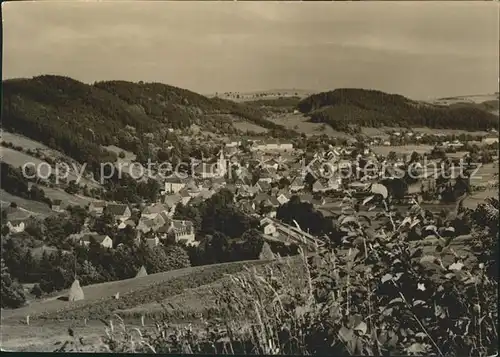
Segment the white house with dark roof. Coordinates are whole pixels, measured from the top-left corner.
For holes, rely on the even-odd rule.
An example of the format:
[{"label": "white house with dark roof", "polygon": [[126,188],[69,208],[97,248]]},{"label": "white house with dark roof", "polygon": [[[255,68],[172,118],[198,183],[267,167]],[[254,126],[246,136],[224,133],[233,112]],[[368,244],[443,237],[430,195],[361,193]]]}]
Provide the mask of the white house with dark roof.
[{"label": "white house with dark roof", "polygon": [[25,220],[21,219],[17,220],[13,219],[9,220],[8,220],[6,225],[9,229],[9,232],[12,233],[20,233],[24,231],[26,227],[26,225]]},{"label": "white house with dark roof", "polygon": [[106,235],[102,235],[95,233],[88,233],[83,235],[80,239],[80,244],[84,246],[89,246],[92,241],[93,240],[99,244],[103,247],[108,248],[113,248],[113,243],[112,239],[108,236]]},{"label": "white house with dark roof", "polygon": [[186,186],[186,183],[178,177],[176,175],[172,175],[172,176],[165,179],[164,184],[164,193],[167,194],[173,194],[177,193]]},{"label": "white house with dark roof", "polygon": [[188,245],[197,245],[195,238],[195,232],[193,223],[191,221],[183,220],[171,220],[169,228],[169,233],[171,232],[174,236],[176,242],[184,243]]},{"label": "white house with dark roof", "polygon": [[282,143],[277,140],[267,140],[269,141],[259,143],[255,143],[251,148],[252,151],[292,151],[293,149],[293,144],[291,143]]},{"label": "white house with dark roof", "polygon": [[56,212],[63,212],[64,210],[62,206],[63,203],[62,200],[58,199],[54,199],[56,200],[53,200],[51,205],[51,209]]}]

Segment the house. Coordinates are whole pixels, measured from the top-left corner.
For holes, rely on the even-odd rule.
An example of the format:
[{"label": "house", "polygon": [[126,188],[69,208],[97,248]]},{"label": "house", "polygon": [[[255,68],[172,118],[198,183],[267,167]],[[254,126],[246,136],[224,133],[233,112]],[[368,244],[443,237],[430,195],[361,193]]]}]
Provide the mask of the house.
[{"label": "house", "polygon": [[326,190],[322,183],[321,184],[321,180],[316,180],[312,186],[312,191],[316,193],[317,192],[322,192],[326,191]]},{"label": "house", "polygon": [[308,203],[312,203],[313,201],[313,196],[310,194],[303,194],[299,196],[300,201],[303,202]]},{"label": "house", "polygon": [[268,142],[252,145],[251,150],[253,151],[257,150],[258,151],[292,151],[293,149],[293,144],[291,143],[281,143],[277,141],[266,141]]},{"label": "house", "polygon": [[227,174],[228,170],[227,164],[227,160],[225,159],[223,150],[221,150],[217,161],[213,163],[202,162],[195,167],[194,168],[193,173],[194,177],[205,179],[214,178],[223,178]]},{"label": "house", "polygon": [[106,206],[105,212],[111,214],[114,218],[115,220],[123,222],[127,220],[131,217],[131,211],[128,205],[124,204],[110,204]]},{"label": "house", "polygon": [[51,205],[51,209],[56,212],[62,212],[65,210],[62,207],[62,200],[58,199],[54,199],[56,200],[53,200]]},{"label": "house", "polygon": [[336,176],[328,179],[326,186],[327,190],[337,191],[341,189],[342,183],[342,179],[340,176]]},{"label": "house", "polygon": [[150,238],[144,238],[144,240],[145,244],[151,248],[153,248],[159,245],[160,242],[158,237],[152,237]]},{"label": "house", "polygon": [[128,226],[129,226],[135,229],[136,225],[134,221],[129,219],[123,222],[119,222],[121,223],[116,227],[119,229],[124,229]]},{"label": "house", "polygon": [[259,204],[264,201],[268,200],[270,198],[269,194],[265,193],[260,193],[255,196],[254,201],[255,202],[258,204]]},{"label": "house", "polygon": [[255,211],[256,210],[256,206],[255,202],[248,200],[241,200],[238,205],[240,209],[249,214],[253,214]]},{"label": "house", "polygon": [[267,235],[274,235],[276,232],[276,226],[271,222],[266,222],[262,227],[263,233]]},{"label": "house", "polygon": [[266,181],[259,181],[253,186],[256,187],[261,192],[269,192],[271,189],[271,184]]},{"label": "house", "polygon": [[224,177],[216,177],[211,180],[211,188],[214,190],[218,190],[221,188],[226,186],[227,185],[226,181]]},{"label": "house", "polygon": [[282,205],[288,202],[290,199],[286,194],[282,193],[280,193],[276,198],[280,205]]},{"label": "house", "polygon": [[274,175],[269,172],[263,171],[265,172],[262,172],[259,178],[258,182],[266,182],[270,184],[271,184],[276,176],[277,175]]},{"label": "house", "polygon": [[293,192],[297,192],[305,188],[305,184],[303,178],[300,176],[298,176],[294,178],[290,185],[290,190]]},{"label": "house", "polygon": [[234,183],[237,188],[247,186],[251,183],[251,180],[245,177],[238,177],[235,181]]},{"label": "house", "polygon": [[278,201],[276,197],[270,196],[269,197],[265,202],[266,205],[271,207],[276,208],[280,206],[280,202]]},{"label": "house", "polygon": [[348,187],[357,191],[363,191],[367,189],[370,185],[370,183],[366,182],[365,182],[356,181],[349,184]]},{"label": "house", "polygon": [[166,212],[162,212],[154,217],[154,218],[145,217],[141,216],[141,217],[136,228],[138,232],[145,233],[152,232],[156,231],[170,220]]},{"label": "house", "polygon": [[112,239],[108,236],[106,235],[102,235],[95,233],[88,233],[83,235],[80,239],[80,244],[85,246],[89,246],[92,241],[93,240],[98,243],[103,247],[107,248],[111,248],[113,247],[113,243]]},{"label": "house", "polygon": [[188,245],[197,245],[195,239],[195,232],[193,223],[191,221],[181,220],[171,220],[168,231],[169,233],[173,234],[176,243],[184,243]]},{"label": "house", "polygon": [[486,145],[490,145],[494,143],[498,143],[499,142],[499,138],[498,135],[492,135],[490,134],[484,137],[483,136],[481,143]]},{"label": "house", "polygon": [[177,193],[186,186],[186,183],[178,177],[176,176],[167,177],[164,183],[164,193],[167,194],[173,194]]},{"label": "house", "polygon": [[106,206],[106,202],[104,201],[95,201],[91,202],[88,208],[89,213],[95,214],[96,215],[100,215],[102,214],[104,209]]},{"label": "house", "polygon": [[159,203],[155,203],[144,208],[141,214],[141,219],[144,218],[154,219],[157,216],[163,212],[165,213],[169,213],[170,209],[167,205]]},{"label": "house", "polygon": [[184,188],[177,194],[180,196],[180,201],[183,205],[187,205],[188,203],[191,199],[192,198],[190,194],[187,190],[188,189]]},{"label": "house", "polygon": [[240,141],[232,141],[230,142],[225,144],[225,147],[228,148],[232,148],[236,147],[237,148],[242,145],[242,142]]},{"label": "house", "polygon": [[170,194],[165,196],[163,202],[170,210],[175,209],[175,206],[182,201],[182,196],[178,193],[174,194]]},{"label": "house", "polygon": [[250,186],[246,185],[241,185],[243,186],[237,186],[236,196],[242,198],[252,197],[254,195],[254,191],[252,190],[250,190]]},{"label": "house", "polygon": [[24,220],[9,220],[6,225],[9,229],[9,232],[12,233],[20,233],[24,231],[26,227]]},{"label": "house", "polygon": [[325,205],[326,201],[324,198],[313,198],[311,202],[314,206],[321,206]]}]

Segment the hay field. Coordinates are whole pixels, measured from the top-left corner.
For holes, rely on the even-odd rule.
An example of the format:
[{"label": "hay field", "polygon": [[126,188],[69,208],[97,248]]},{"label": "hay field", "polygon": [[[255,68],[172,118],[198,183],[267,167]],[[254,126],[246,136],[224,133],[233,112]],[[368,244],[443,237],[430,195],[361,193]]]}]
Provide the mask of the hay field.
[{"label": "hay field", "polygon": [[[2,312],[2,322],[6,321],[13,322],[23,319],[29,314],[33,320],[40,318],[50,320],[69,317],[69,319],[86,317],[90,319],[103,316],[107,313],[111,313],[115,310],[129,308],[163,299],[163,294],[167,294],[169,290],[173,293],[175,291],[182,292],[185,284],[193,284],[197,286],[185,286],[185,288],[192,288],[211,283],[227,274],[235,273],[242,270],[244,265],[264,264],[266,261],[253,261],[235,262],[193,267],[153,274],[140,278],[133,278],[124,280],[91,285],[82,287],[85,296],[84,300],[71,303],[66,301],[57,300],[60,297],[67,296],[68,291],[62,291],[59,295],[44,299],[32,301],[30,305],[15,310],[6,310]],[[113,298],[117,292],[121,296],[118,301]],[[100,311],[102,307],[107,307],[109,311]],[[131,299],[125,300],[127,295],[131,295]],[[170,287],[167,283],[174,284]]]}]

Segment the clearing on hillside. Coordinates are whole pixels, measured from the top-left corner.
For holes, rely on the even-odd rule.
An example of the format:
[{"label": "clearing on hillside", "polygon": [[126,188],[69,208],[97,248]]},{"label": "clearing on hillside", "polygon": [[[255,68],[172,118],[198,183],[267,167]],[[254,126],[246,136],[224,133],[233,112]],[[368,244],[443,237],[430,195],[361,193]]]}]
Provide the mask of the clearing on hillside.
[{"label": "clearing on hillside", "polygon": [[[160,297],[164,298],[169,294],[174,295],[181,293],[184,289],[193,288],[214,282],[228,274],[238,273],[245,266],[259,265],[269,263],[265,261],[254,260],[250,261],[235,262],[193,267],[153,274],[142,277],[91,285],[82,287],[85,299],[69,304],[58,299],[68,295],[70,291],[61,291],[59,295],[46,299],[33,301],[30,305],[17,309],[2,311],[2,321],[7,320],[11,322],[18,321],[28,315],[34,320],[39,318],[46,319],[99,319],[119,308],[130,308],[150,302],[157,301]],[[120,300],[115,300],[113,294],[120,294]]]},{"label": "clearing on hillside", "polygon": [[46,217],[54,213],[48,205],[42,202],[34,201],[15,196],[9,193],[2,189],[0,189],[1,205],[2,209],[9,206],[11,202],[15,202],[19,210],[19,217],[14,217],[17,219],[25,219],[32,215],[42,218]]},{"label": "clearing on hillside", "polygon": [[296,114],[286,114],[275,117],[268,118],[268,120],[276,124],[281,125],[288,129],[297,131],[297,132],[312,136],[313,135],[320,135],[325,134],[329,136],[343,138],[352,138],[352,136],[346,133],[337,131],[332,128],[328,125],[320,123],[314,123],[310,122],[308,117],[298,113]]}]

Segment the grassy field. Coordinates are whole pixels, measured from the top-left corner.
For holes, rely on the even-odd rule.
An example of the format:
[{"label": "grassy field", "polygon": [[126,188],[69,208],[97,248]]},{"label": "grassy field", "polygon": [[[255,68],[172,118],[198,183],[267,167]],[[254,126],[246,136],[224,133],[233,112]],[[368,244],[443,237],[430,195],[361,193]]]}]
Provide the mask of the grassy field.
[{"label": "grassy field", "polygon": [[432,150],[433,146],[429,145],[405,145],[401,146],[374,146],[370,148],[378,155],[388,155],[392,151],[393,151],[399,154],[410,154],[415,151],[420,154],[428,153]]},{"label": "grassy field", "polygon": [[[101,336],[105,326],[98,320],[110,318],[116,313],[130,324],[139,326],[141,314],[146,316],[145,322],[146,326],[153,326],[153,317],[166,316],[173,324],[182,324],[182,321],[198,321],[198,316],[205,313],[215,306],[213,290],[220,287],[227,274],[240,273],[245,267],[267,265],[271,261],[252,261],[226,263],[207,266],[193,267],[149,275],[145,277],[92,285],[82,287],[85,295],[85,300],[72,303],[58,300],[58,297],[67,296],[67,290],[42,300],[32,301],[28,307],[12,310],[2,310],[2,347],[7,349],[29,351],[53,351],[55,342],[60,341],[67,336],[67,328],[71,327],[87,340],[94,340]],[[161,303],[170,303],[177,308],[165,312]],[[30,315],[30,326],[25,325],[26,315]],[[117,291],[121,295],[118,300],[113,298]]]},{"label": "grassy field", "polygon": [[[51,173],[55,175],[55,167],[50,166],[47,162],[34,157],[27,154],[10,148],[2,147],[1,150],[1,160],[10,165],[17,168],[22,166],[29,162],[31,167],[35,166],[37,170],[37,175],[44,178],[49,176]],[[79,183],[81,185],[86,184],[90,187],[99,187],[99,184],[83,177],[81,177]],[[78,180],[78,174],[71,166],[70,171],[68,176],[68,180]]]},{"label": "grassy field", "polygon": [[40,188],[44,191],[46,196],[52,200],[58,199],[62,201],[62,208],[66,208],[68,206],[79,206],[83,207],[88,205],[91,202],[96,200],[89,197],[85,197],[80,195],[74,195],[70,194],[59,188],[52,188],[41,186]]},{"label": "grassy field", "polygon": [[[92,345],[99,344],[105,326],[97,320],[101,318],[106,319],[113,318],[118,323],[113,314],[120,316],[130,328],[138,327],[144,332],[153,327],[156,317],[168,323],[172,329],[193,322],[195,329],[202,323],[201,316],[205,320],[212,320],[218,317],[220,312],[217,306],[215,292],[226,288],[226,274],[241,274],[244,265],[268,265],[267,261],[251,261],[190,268],[152,275],[146,277],[83,287],[86,300],[75,303],[61,302],[54,297],[50,300],[35,302],[28,308],[8,311],[2,311],[2,348],[20,351],[54,351],[56,342],[68,339],[67,328],[71,327],[77,336],[84,336],[85,344]],[[302,284],[303,267],[299,257],[286,258],[289,263],[282,266],[279,270],[285,269],[287,275],[292,279],[299,279],[296,284]],[[467,265],[473,263],[466,247],[469,236],[464,236],[452,241],[453,250],[459,255],[468,256],[464,261]],[[415,242],[415,247],[422,247],[425,255],[434,252],[436,242],[431,239]],[[453,261],[454,257],[451,253],[442,257],[445,264]],[[23,325],[26,314],[31,314],[30,326]],[[110,297],[120,291],[120,299],[116,300]],[[141,316],[145,316],[145,326],[141,327],[140,320]]]},{"label": "grassy field", "polygon": [[436,135],[434,134],[456,135],[465,134],[483,136],[489,134],[485,131],[470,131],[454,129],[435,129],[424,127],[418,127],[412,129],[412,130],[417,133],[430,134]]},{"label": "grassy field", "polygon": [[[244,265],[266,264],[266,261],[248,261],[244,262],[225,263],[207,266],[193,267],[149,275],[145,277],[91,285],[82,287],[85,296],[84,300],[73,303],[59,300],[58,297],[67,296],[68,291],[64,291],[57,295],[46,299],[33,301],[28,306],[13,310],[6,310],[2,312],[2,321],[16,321],[23,320],[27,314],[34,320],[39,319],[55,320],[60,319],[98,319],[117,310],[122,310],[160,300],[181,293],[186,289],[196,288],[200,286],[212,283],[217,280],[223,278],[225,274],[232,274],[241,271]],[[120,293],[120,300],[113,299],[116,293]]]},{"label": "grassy field", "polygon": [[232,122],[232,124],[236,129],[244,132],[249,131],[251,131],[259,134],[261,133],[265,133],[269,130],[253,123],[251,123],[247,121],[240,120],[236,120]]},{"label": "grassy field", "polygon": [[41,143],[28,138],[21,135],[5,131],[2,131],[1,136],[1,140],[12,143],[16,146],[21,146],[25,149],[37,150],[38,149],[42,150],[47,153],[51,153],[53,157],[54,156],[64,156],[64,154],[52,149]]},{"label": "grassy field", "polygon": [[11,202],[15,202],[20,210],[18,211],[25,213],[16,218],[22,219],[27,218],[32,215],[40,217],[46,217],[54,213],[48,205],[44,203],[25,199],[11,194],[2,189],[0,189],[1,204],[2,208],[9,206]]},{"label": "grassy field", "polygon": [[282,125],[288,129],[295,130],[300,133],[304,133],[307,135],[318,135],[325,134],[333,137],[348,138],[352,138],[349,134],[342,132],[336,131],[328,125],[324,125],[319,123],[315,123],[309,122],[308,118],[301,114],[288,114],[272,118],[268,118],[268,120],[276,124]]},{"label": "grassy field", "polygon": [[494,181],[494,175],[499,173],[498,172],[499,168],[498,169],[498,164],[494,163],[489,163],[491,164],[483,164],[473,176],[472,174],[471,180],[471,184],[474,185],[485,185],[492,184]]}]

